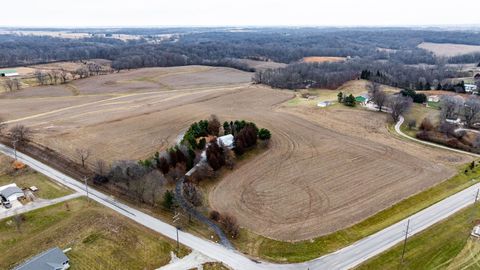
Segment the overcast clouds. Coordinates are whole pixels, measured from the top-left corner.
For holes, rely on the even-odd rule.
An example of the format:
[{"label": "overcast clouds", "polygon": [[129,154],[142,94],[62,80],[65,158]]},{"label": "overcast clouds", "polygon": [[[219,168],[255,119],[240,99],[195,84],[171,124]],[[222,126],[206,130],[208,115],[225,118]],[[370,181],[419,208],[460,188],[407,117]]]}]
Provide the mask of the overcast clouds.
[{"label": "overcast clouds", "polygon": [[229,0],[138,0],[128,1],[110,0],[79,0],[75,1],[55,0],[14,0],[2,5],[2,13],[0,17],[0,26],[53,26],[58,27],[109,26],[185,26],[260,25],[281,25],[346,26],[401,25],[479,25],[480,0],[433,1],[417,0],[332,0],[327,1],[319,0],[295,0],[285,1],[263,0],[241,0],[235,1]]}]

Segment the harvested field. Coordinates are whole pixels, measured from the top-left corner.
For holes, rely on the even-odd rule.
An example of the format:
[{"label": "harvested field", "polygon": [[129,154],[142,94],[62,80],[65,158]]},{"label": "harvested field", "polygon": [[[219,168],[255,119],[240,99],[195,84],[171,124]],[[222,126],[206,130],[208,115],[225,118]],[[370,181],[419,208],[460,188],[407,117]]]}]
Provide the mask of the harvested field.
[{"label": "harvested field", "polygon": [[343,57],[336,57],[318,56],[312,56],[310,57],[305,57],[301,60],[304,62],[309,63],[316,63],[333,62],[340,62],[345,60],[347,58]]},{"label": "harvested field", "polygon": [[[442,181],[456,173],[454,166],[469,161],[467,157],[401,140],[388,133],[384,114],[337,106],[326,111],[304,106],[288,106],[282,105],[294,96],[293,92],[248,85],[242,78],[248,78],[249,73],[220,68],[223,74],[235,73],[228,84],[218,85],[218,80],[225,82],[228,78],[219,78],[212,73],[215,68],[195,67],[138,70],[123,74],[123,81],[127,82],[123,88],[112,88],[96,81],[118,81],[117,74],[90,78],[90,84],[99,88],[85,86],[79,91],[93,94],[116,89],[122,93],[115,97],[71,107],[56,112],[40,114],[34,110],[42,111],[41,102],[31,109],[32,116],[15,121],[32,127],[36,130],[35,140],[75,159],[74,148],[87,147],[92,149],[93,155],[90,162],[100,158],[108,161],[143,158],[174,143],[178,135],[194,121],[207,118],[211,114],[215,114],[222,120],[244,119],[270,129],[273,135],[270,148],[230,173],[213,189],[208,198],[213,208],[223,212],[229,212],[236,216],[242,226],[268,237],[284,240],[296,240],[307,239],[334,231],[351,225],[413,194]],[[177,73],[174,81],[179,83],[179,89],[169,91],[158,84],[170,72]],[[130,81],[152,83],[146,91],[129,91]],[[5,114],[15,104],[16,98],[0,108],[0,115]],[[193,77],[201,78],[204,83],[197,87],[188,81]],[[57,98],[42,99],[47,105],[59,103]],[[182,74],[187,68],[194,69]],[[201,71],[208,75],[202,78]]]},{"label": "harvested field", "polygon": [[433,53],[437,56],[448,57],[465,54],[474,53],[480,52],[480,46],[476,45],[455,44],[447,43],[434,43],[424,42],[420,44],[419,43],[418,47],[424,49]]},{"label": "harvested field", "polygon": [[237,61],[247,64],[250,67],[255,69],[256,70],[264,70],[269,69],[282,68],[286,66],[287,66],[287,64],[270,61],[260,61],[248,59],[237,59]]}]

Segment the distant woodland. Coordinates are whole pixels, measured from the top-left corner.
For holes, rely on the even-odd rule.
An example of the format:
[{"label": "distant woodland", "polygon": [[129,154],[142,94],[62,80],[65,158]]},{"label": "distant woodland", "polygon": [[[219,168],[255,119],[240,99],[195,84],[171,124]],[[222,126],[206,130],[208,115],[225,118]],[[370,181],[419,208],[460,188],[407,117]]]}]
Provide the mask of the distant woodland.
[{"label": "distant woodland", "polygon": [[[112,60],[112,69],[119,70],[146,67],[161,67],[191,65],[225,66],[252,72],[256,70],[235,59],[248,59],[286,63],[290,65],[283,69],[271,70],[256,73],[254,80],[274,87],[291,89],[311,87],[322,87],[333,88],[347,80],[358,77],[364,69],[374,73],[373,79],[392,85],[402,87],[411,87],[419,82],[432,84],[437,84],[444,79],[458,75],[455,70],[445,67],[449,63],[480,63],[480,53],[464,55],[440,59],[429,52],[416,46],[422,42],[452,43],[480,45],[480,33],[464,31],[420,30],[401,28],[364,28],[352,29],[330,28],[255,28],[236,31],[225,28],[153,28],[151,29],[119,29],[109,30],[108,34],[125,34],[141,36],[139,39],[126,41],[112,38],[97,37],[93,34],[108,31],[104,29],[86,29],[82,31],[92,31],[92,38],[70,39],[44,36],[8,35],[0,35],[0,67],[6,67],[58,61],[81,60],[97,58]],[[302,58],[309,56],[333,56],[348,57],[349,61],[340,63],[318,64],[298,63]],[[435,65],[435,68],[426,68],[414,67],[420,64]],[[161,35],[165,37],[159,40],[151,38]]]}]

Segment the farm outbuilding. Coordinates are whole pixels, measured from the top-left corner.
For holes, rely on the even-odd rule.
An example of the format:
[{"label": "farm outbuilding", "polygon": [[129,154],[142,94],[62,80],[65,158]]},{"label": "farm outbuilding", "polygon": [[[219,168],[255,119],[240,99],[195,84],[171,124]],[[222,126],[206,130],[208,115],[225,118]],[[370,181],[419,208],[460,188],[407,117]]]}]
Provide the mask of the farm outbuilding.
[{"label": "farm outbuilding", "polygon": [[20,74],[17,71],[12,69],[13,70],[0,70],[0,77],[10,77],[17,76]]},{"label": "farm outbuilding", "polygon": [[0,195],[7,200],[11,202],[25,196],[23,191],[15,184],[11,184],[6,186],[0,187]]},{"label": "farm outbuilding", "polygon": [[440,101],[440,97],[437,95],[430,95],[432,96],[428,96],[428,102],[438,102]]},{"label": "farm outbuilding", "polygon": [[468,93],[473,93],[478,91],[476,90],[478,90],[476,85],[474,84],[465,84],[465,91]]}]

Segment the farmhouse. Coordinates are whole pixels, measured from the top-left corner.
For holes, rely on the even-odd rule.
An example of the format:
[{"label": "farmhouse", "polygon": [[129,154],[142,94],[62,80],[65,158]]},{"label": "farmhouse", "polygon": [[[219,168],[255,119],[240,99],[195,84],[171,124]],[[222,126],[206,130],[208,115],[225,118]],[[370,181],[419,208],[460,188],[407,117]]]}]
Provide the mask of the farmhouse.
[{"label": "farmhouse", "polygon": [[11,202],[20,198],[22,198],[25,196],[23,191],[15,184],[11,184],[6,186],[0,187],[0,195],[7,200]]},{"label": "farmhouse", "polygon": [[317,105],[318,107],[322,107],[323,108],[329,106],[333,104],[331,101],[321,101],[323,102],[319,102]]},{"label": "farmhouse", "polygon": [[223,136],[217,138],[217,142],[220,144],[222,144],[228,148],[231,149],[233,149],[234,145],[234,136],[230,134]]},{"label": "farmhouse", "polygon": [[10,77],[17,76],[20,74],[15,70],[0,70],[0,77]]},{"label": "farmhouse", "polygon": [[432,96],[428,96],[428,102],[435,102],[435,103],[440,101],[440,97],[437,95],[430,95]]},{"label": "farmhouse", "polygon": [[65,270],[70,267],[68,258],[57,246],[40,254],[30,259],[18,267],[14,268],[14,270]]},{"label": "farmhouse", "polygon": [[465,84],[465,90],[468,94],[469,93],[477,92],[477,86],[473,84]]}]

